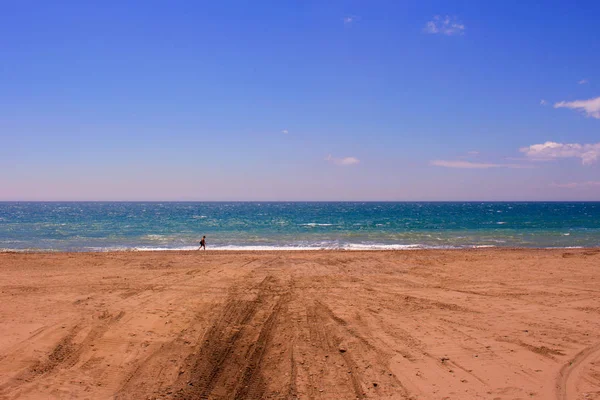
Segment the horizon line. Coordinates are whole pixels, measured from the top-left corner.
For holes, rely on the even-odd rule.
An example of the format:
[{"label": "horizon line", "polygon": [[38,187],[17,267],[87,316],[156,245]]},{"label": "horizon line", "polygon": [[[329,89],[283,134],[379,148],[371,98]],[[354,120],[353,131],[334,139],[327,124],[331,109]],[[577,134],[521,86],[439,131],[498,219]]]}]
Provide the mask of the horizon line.
[{"label": "horizon line", "polygon": [[432,203],[535,203],[544,202],[549,203],[568,202],[572,203],[585,202],[600,202],[600,199],[596,200],[0,200],[0,203],[421,203],[425,202]]}]

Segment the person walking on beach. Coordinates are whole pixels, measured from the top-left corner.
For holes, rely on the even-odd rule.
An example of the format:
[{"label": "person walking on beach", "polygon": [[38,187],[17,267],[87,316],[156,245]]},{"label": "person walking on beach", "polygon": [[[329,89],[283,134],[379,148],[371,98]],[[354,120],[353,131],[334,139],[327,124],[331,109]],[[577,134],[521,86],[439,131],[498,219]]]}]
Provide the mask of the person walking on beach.
[{"label": "person walking on beach", "polygon": [[203,236],[203,237],[200,242],[200,246],[198,250],[202,249],[203,247],[204,249],[205,250],[206,250],[205,241],[206,236]]}]

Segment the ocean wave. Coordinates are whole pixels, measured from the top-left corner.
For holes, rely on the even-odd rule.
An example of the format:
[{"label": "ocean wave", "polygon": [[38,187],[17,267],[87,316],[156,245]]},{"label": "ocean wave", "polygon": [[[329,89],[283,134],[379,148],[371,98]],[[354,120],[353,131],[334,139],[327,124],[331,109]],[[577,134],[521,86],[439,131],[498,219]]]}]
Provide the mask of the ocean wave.
[{"label": "ocean wave", "polygon": [[58,253],[63,252],[62,250],[58,249],[53,249],[31,248],[0,248],[0,253],[34,253],[41,252]]},{"label": "ocean wave", "polygon": [[[331,250],[365,251],[370,250],[405,250],[428,249],[457,249],[473,246],[433,246],[421,244],[410,244],[406,245],[400,244],[382,244],[374,243],[358,244],[356,243],[332,244],[317,243],[319,244],[305,245],[233,245],[210,246],[207,250],[216,251],[308,251]],[[173,248],[145,247],[139,246],[132,249],[136,251],[167,251],[196,250],[198,246],[192,247],[188,246]]]},{"label": "ocean wave", "polygon": [[280,246],[258,245],[228,245],[224,246],[209,247],[209,250],[220,251],[302,251],[315,250],[332,249],[332,248],[313,246]]},{"label": "ocean wave", "polygon": [[[208,251],[226,252],[227,251],[321,251],[330,250],[353,251],[399,251],[422,250],[449,250],[472,249],[500,248],[499,246],[489,245],[445,245],[441,246],[414,244],[410,245],[387,244],[346,244],[342,245],[314,246],[291,246],[247,245],[231,245],[208,247]],[[83,247],[76,249],[65,250],[48,248],[0,248],[0,253],[54,253],[67,251],[84,252],[149,252],[158,251],[162,252],[177,251],[198,251],[198,246],[163,247],[145,246],[136,246],[132,247],[118,246],[108,246],[106,247]],[[529,246],[525,247],[521,246],[516,246],[515,248],[529,249],[533,248],[552,249],[574,249],[595,248],[598,246],[560,246],[538,247]]]},{"label": "ocean wave", "polygon": [[298,224],[301,226],[308,226],[312,227],[319,226],[333,226],[333,224],[325,223],[304,223],[302,224]]},{"label": "ocean wave", "polygon": [[154,240],[164,240],[168,238],[166,235],[154,234],[149,234],[144,236],[145,239]]},{"label": "ocean wave", "polygon": [[124,250],[143,251],[182,251],[197,250],[199,246],[185,246],[173,248],[158,247],[142,246],[138,246],[140,247],[135,247]]},{"label": "ocean wave", "polygon": [[407,245],[395,244],[380,244],[375,243],[371,244],[346,244],[340,247],[341,249],[350,250],[399,250],[422,249],[427,247],[421,244],[411,244]]}]

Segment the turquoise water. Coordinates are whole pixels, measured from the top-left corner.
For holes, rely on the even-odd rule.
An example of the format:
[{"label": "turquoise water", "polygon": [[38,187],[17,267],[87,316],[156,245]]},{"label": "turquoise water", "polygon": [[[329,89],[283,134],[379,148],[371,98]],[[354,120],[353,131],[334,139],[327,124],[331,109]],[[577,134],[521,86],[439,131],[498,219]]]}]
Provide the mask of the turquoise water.
[{"label": "turquoise water", "polygon": [[418,203],[300,203],[238,202],[233,203],[153,202],[78,202],[56,203],[0,202],[0,250],[99,251],[125,249],[153,250],[194,249],[202,235],[206,235],[208,249],[312,249],[329,248],[362,249],[459,248],[491,246],[502,247],[600,247],[600,202],[554,203],[490,203],[486,202]]}]

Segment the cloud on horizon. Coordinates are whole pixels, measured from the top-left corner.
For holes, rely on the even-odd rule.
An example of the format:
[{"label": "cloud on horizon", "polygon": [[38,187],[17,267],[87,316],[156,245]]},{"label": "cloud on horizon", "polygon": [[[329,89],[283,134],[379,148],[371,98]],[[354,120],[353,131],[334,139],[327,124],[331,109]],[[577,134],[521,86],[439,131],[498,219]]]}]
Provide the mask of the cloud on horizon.
[{"label": "cloud on horizon", "polygon": [[441,34],[449,36],[456,35],[463,35],[465,30],[465,25],[458,20],[456,16],[451,16],[447,15],[445,16],[435,15],[432,20],[427,22],[424,28],[424,32],[430,34]]},{"label": "cloud on horizon", "polygon": [[578,81],[579,86],[580,85],[589,83],[590,82],[586,79],[581,79],[583,80]]},{"label": "cloud on horizon", "polygon": [[551,184],[552,187],[565,188],[569,188],[574,189],[574,188],[595,187],[600,187],[600,181],[588,181],[586,182],[574,182],[562,184],[555,183]]},{"label": "cloud on horizon", "polygon": [[549,161],[562,158],[580,158],[583,165],[589,165],[595,163],[600,156],[600,143],[590,144],[584,144],[574,143],[566,144],[547,141],[542,144],[536,144],[526,147],[520,148],[520,152],[524,153],[528,158],[534,161]]},{"label": "cloud on horizon", "polygon": [[467,161],[462,161],[432,160],[429,165],[448,168],[471,169],[478,169],[501,168],[531,168],[531,166],[524,165],[518,164],[506,164],[484,163],[478,163]]},{"label": "cloud on horizon", "polygon": [[332,164],[340,166],[348,166],[355,165],[361,162],[360,161],[360,160],[354,157],[350,157],[336,158],[329,154],[324,160]]},{"label": "cloud on horizon", "polygon": [[600,119],[600,97],[584,100],[579,100],[568,102],[563,101],[554,104],[554,108],[565,108],[572,109],[580,111],[584,113],[589,117]]}]

